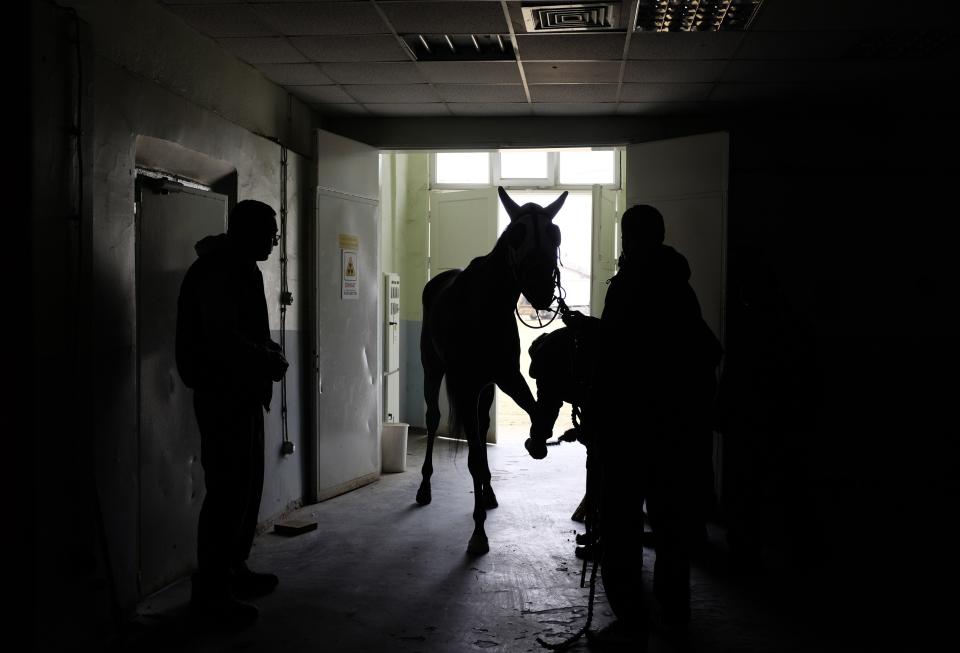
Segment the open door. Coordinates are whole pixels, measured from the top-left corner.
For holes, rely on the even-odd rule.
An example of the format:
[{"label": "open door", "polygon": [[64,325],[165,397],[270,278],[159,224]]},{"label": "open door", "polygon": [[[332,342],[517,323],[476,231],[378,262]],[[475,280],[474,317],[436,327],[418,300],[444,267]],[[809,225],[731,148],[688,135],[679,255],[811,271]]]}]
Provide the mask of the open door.
[{"label": "open door", "polygon": [[613,189],[605,189],[599,185],[594,185],[592,191],[592,252],[590,306],[590,315],[599,318],[603,310],[608,280],[614,276],[617,269],[616,265],[619,252],[619,217],[623,208],[622,191]]},{"label": "open door", "polygon": [[627,208],[636,204],[654,205],[664,216],[666,234],[665,243],[675,248],[688,259],[691,270],[691,284],[699,300],[704,319],[720,340],[724,342],[726,223],[729,158],[729,135],[721,132],[632,145],[627,148],[626,178]]},{"label": "open door", "polygon": [[[690,283],[698,298],[704,319],[721,342],[725,344],[726,221],[729,157],[729,137],[727,133],[710,133],[701,135],[633,145],[627,147],[626,208],[638,204],[651,204],[661,211],[665,224],[665,243],[675,248],[688,259],[691,270]],[[722,486],[722,440],[720,434],[714,433],[714,487],[719,499]]]},{"label": "open door", "polygon": [[[472,259],[489,253],[493,248],[498,237],[497,222],[499,200],[495,187],[474,190],[456,191],[430,191],[430,242],[429,265],[431,278],[445,270],[466,267]],[[449,414],[444,381],[440,391],[441,422],[437,432],[441,435],[448,435],[446,418]],[[487,443],[496,443],[496,400],[490,410],[490,428],[487,434]]]},{"label": "open door", "polygon": [[313,325],[312,410],[311,500],[324,500],[376,480],[380,472],[382,314],[379,229],[379,154],[376,148],[318,129],[316,215],[313,223],[312,310]]}]

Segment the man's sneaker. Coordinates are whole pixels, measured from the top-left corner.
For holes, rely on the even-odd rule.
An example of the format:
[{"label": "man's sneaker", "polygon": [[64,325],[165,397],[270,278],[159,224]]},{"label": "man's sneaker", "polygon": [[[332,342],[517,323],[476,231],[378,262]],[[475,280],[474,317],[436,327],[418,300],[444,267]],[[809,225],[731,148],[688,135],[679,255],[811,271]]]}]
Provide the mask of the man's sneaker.
[{"label": "man's sneaker", "polygon": [[190,607],[191,612],[195,618],[207,625],[235,627],[242,627],[252,624],[258,617],[259,612],[256,606],[242,602],[230,596],[229,588],[224,580],[209,578],[198,572],[193,579]]},{"label": "man's sneaker", "polygon": [[630,627],[620,620],[617,620],[596,631],[586,630],[587,639],[591,649],[595,648],[605,650],[618,650],[631,651],[631,653],[644,653],[647,649],[648,635],[646,629]]},{"label": "man's sneaker", "polygon": [[278,578],[275,574],[252,572],[245,563],[241,563],[233,567],[231,579],[231,588],[234,595],[238,598],[253,598],[263,596],[273,591],[278,586]]},{"label": "man's sneaker", "polygon": [[192,600],[190,606],[191,611],[195,617],[207,625],[223,626],[240,628],[250,625],[257,620],[259,613],[258,608],[251,604],[240,601],[231,597],[203,600]]}]

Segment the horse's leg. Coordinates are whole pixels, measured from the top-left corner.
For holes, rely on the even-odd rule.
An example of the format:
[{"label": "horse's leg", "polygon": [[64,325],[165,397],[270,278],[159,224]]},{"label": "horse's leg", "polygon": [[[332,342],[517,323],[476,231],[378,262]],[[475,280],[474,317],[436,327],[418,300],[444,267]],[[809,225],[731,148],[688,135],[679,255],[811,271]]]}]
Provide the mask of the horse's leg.
[{"label": "horse's leg", "polygon": [[536,402],[528,385],[518,367],[499,374],[496,380],[496,384],[509,396],[532,418],[536,407]]},{"label": "horse's leg", "polygon": [[468,445],[468,467],[473,481],[474,495],[474,509],[473,514],[475,529],[468,543],[467,552],[472,555],[479,555],[489,552],[488,540],[484,528],[486,512],[483,489],[489,473],[484,463],[485,443],[480,437],[478,413],[478,399],[480,388],[464,388],[457,398],[457,409],[463,417],[463,425]]},{"label": "horse's leg", "polygon": [[431,485],[431,479],[433,471],[432,462],[432,456],[434,443],[441,416],[439,408],[439,394],[443,373],[442,364],[429,343],[422,343],[421,357],[424,371],[424,393],[426,404],[427,447],[422,468],[422,481],[417,491],[416,498],[417,504],[426,505],[432,501]]},{"label": "horse's leg", "polygon": [[538,407],[528,386],[518,367],[502,372],[497,379],[497,385],[515,401],[530,417],[532,426],[530,436],[523,444],[533,459],[544,459],[547,454],[546,440],[551,437],[553,431],[544,433],[540,431],[541,425],[540,421],[536,419]]},{"label": "horse's leg", "polygon": [[499,507],[497,500],[491,484],[491,474],[488,463],[486,441],[486,437],[490,424],[490,409],[494,401],[495,389],[494,384],[489,384],[482,389],[478,401],[478,414],[479,428],[478,437],[480,446],[479,451],[481,455],[483,475],[483,494],[484,504],[487,510]]}]

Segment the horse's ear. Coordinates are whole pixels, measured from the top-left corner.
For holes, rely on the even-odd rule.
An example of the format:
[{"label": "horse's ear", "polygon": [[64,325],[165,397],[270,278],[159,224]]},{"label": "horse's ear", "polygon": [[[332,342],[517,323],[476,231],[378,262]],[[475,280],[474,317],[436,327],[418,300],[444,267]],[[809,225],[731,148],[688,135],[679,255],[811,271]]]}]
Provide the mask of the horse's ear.
[{"label": "horse's ear", "polygon": [[543,209],[549,216],[551,220],[553,219],[563,205],[568,194],[568,191],[565,191],[552,203]]},{"label": "horse's ear", "polygon": [[512,222],[515,219],[520,207],[506,192],[502,186],[498,186],[498,191],[499,197],[509,216]]}]

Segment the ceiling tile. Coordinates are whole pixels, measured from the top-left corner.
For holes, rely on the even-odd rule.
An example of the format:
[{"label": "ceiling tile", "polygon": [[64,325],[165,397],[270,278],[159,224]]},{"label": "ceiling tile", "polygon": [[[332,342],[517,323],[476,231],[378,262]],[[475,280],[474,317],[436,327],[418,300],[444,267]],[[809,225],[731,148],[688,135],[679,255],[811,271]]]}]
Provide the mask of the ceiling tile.
[{"label": "ceiling tile", "polygon": [[679,102],[642,102],[638,103],[628,102],[621,102],[617,108],[617,115],[636,115],[659,116],[692,115],[704,112],[704,103],[690,102],[691,103]]},{"label": "ceiling tile", "polygon": [[411,62],[396,62],[380,63],[376,62],[356,63],[329,63],[321,64],[323,71],[335,82],[343,84],[420,84],[426,81],[418,70],[417,65]]},{"label": "ceiling tile", "polygon": [[824,93],[815,84],[803,83],[722,83],[715,86],[709,98],[711,102],[751,102],[792,101],[798,99],[813,99]]},{"label": "ceiling tile", "polygon": [[595,34],[581,34],[517,35],[519,55],[523,62],[537,60],[577,60],[590,61],[621,60],[625,39],[625,33]]},{"label": "ceiling tile", "polygon": [[306,3],[262,4],[252,5],[265,24],[271,25],[281,33],[288,35],[301,35],[390,34],[389,28],[371,3],[367,2],[314,2]]},{"label": "ceiling tile", "polygon": [[277,37],[275,38],[226,38],[218,39],[218,43],[241,59],[252,64],[267,63],[303,63],[308,59],[296,49],[286,38]]},{"label": "ceiling tile", "polygon": [[631,38],[628,59],[672,59],[683,60],[692,59],[696,60],[725,59],[731,58],[744,36],[744,32],[634,32]]},{"label": "ceiling tile", "polygon": [[717,80],[728,62],[721,60],[714,60],[700,61],[634,60],[626,63],[623,81],[627,83],[683,83],[712,82]]},{"label": "ceiling tile", "polygon": [[[836,0],[806,0],[802,2],[778,1],[766,0],[750,28],[758,30],[825,30],[876,29],[895,30],[911,27],[929,26],[931,18],[944,19],[932,6],[926,7],[931,11],[924,11],[913,3],[906,3],[901,0],[840,1]],[[947,6],[953,3],[939,3]]]},{"label": "ceiling tile", "polygon": [[399,44],[396,38],[390,35],[342,36],[324,35],[326,36],[302,36],[290,37],[290,42],[304,54],[310,61],[325,62],[392,61],[410,61],[409,57]]},{"label": "ceiling tile", "polygon": [[841,57],[863,38],[863,33],[858,31],[806,32],[751,32],[747,33],[736,55],[736,59],[832,59]]},{"label": "ceiling tile", "polygon": [[374,115],[391,116],[406,116],[410,117],[431,116],[449,116],[450,113],[445,104],[435,103],[404,103],[400,104],[382,103],[369,103],[364,105],[368,111]]},{"label": "ceiling tile", "polygon": [[526,102],[526,97],[522,85],[463,84],[451,85],[442,84],[435,86],[436,91],[445,102],[483,102],[487,103],[510,102]]},{"label": "ceiling tile", "polygon": [[462,2],[386,2],[379,5],[398,33],[471,34],[509,33],[509,29],[499,2],[488,2],[466,1]]},{"label": "ceiling tile", "polygon": [[448,103],[448,107],[453,114],[457,116],[527,116],[532,115],[532,110],[531,105],[525,102],[521,103]]},{"label": "ceiling tile", "polygon": [[326,104],[314,104],[311,106],[322,115],[369,115],[369,113],[362,104],[354,103],[330,103]]},{"label": "ceiling tile", "polygon": [[340,87],[331,85],[320,85],[316,86],[294,86],[288,87],[291,93],[310,104],[323,103],[349,103],[353,102],[353,98],[343,91]]},{"label": "ceiling tile", "polygon": [[300,64],[257,64],[257,68],[267,77],[278,84],[299,86],[308,85],[321,85],[333,83],[331,79],[322,72],[317,64],[308,63]]},{"label": "ceiling tile", "polygon": [[544,102],[565,103],[583,102],[590,103],[615,102],[617,93],[617,84],[550,84],[546,85],[529,85],[532,101],[536,103]]},{"label": "ceiling tile", "polygon": [[174,5],[167,7],[171,12],[179,16],[196,29],[205,34],[214,38],[229,37],[250,37],[278,35],[282,34],[263,21],[250,7],[230,5]]},{"label": "ceiling tile", "polygon": [[615,114],[617,105],[615,102],[603,103],[547,103],[537,102],[532,105],[534,115],[551,116],[607,115],[611,115]]},{"label": "ceiling tile", "polygon": [[421,62],[417,65],[426,78],[432,83],[457,83],[468,82],[477,84],[494,83],[521,83],[517,62],[490,61],[476,62],[464,62],[448,61],[446,62]]},{"label": "ceiling tile", "polygon": [[374,103],[396,104],[403,103],[423,103],[440,102],[440,98],[431,86],[427,84],[417,85],[356,85],[344,86],[344,90],[357,101],[365,104]]},{"label": "ceiling tile", "polygon": [[722,77],[722,82],[798,82],[829,81],[833,82],[871,80],[900,81],[917,80],[939,80],[948,74],[941,68],[922,62],[875,60],[857,60],[827,61],[792,61],[788,60],[766,61],[734,61],[729,64]]},{"label": "ceiling tile", "polygon": [[549,83],[618,83],[621,66],[621,61],[602,62],[527,62],[523,64],[524,71],[528,84]]},{"label": "ceiling tile", "polygon": [[621,88],[620,101],[625,102],[691,102],[704,101],[709,97],[713,84],[625,84]]}]

